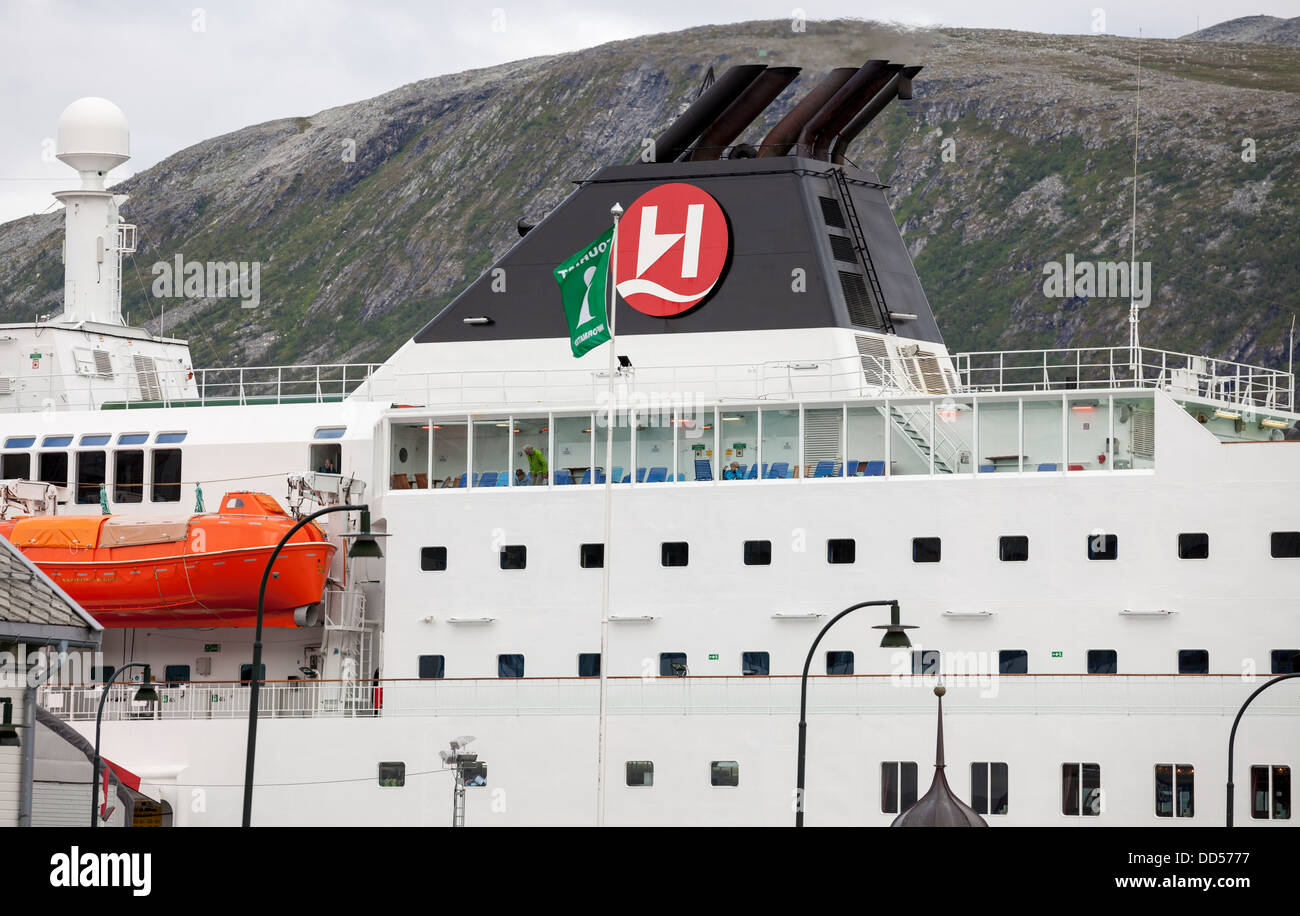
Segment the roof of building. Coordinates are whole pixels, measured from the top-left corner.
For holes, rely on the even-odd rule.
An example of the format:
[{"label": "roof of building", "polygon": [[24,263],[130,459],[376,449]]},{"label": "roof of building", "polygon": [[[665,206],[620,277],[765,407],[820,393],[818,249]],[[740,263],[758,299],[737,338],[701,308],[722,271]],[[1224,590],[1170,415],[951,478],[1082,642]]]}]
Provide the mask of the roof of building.
[{"label": "roof of building", "polygon": [[933,690],[938,698],[938,717],[935,774],[931,786],[924,796],[892,822],[891,827],[987,827],[988,825],[981,816],[957,797],[946,782],[943,735],[942,698],[946,690],[940,685]]},{"label": "roof of building", "polygon": [[0,537],[0,639],[11,641],[29,639],[63,639],[97,642],[104,627],[6,539]]}]

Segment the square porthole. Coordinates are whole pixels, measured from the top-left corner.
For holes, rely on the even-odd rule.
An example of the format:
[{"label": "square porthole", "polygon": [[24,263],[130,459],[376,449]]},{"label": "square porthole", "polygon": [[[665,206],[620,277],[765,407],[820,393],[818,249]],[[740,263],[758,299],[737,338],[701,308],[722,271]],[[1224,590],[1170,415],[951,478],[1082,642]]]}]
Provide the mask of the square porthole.
[{"label": "square porthole", "polygon": [[687,542],[662,542],[661,547],[661,566],[666,567],[684,567],[688,565],[689,557],[689,546]]},{"label": "square porthole", "polygon": [[447,548],[442,546],[421,547],[421,571],[445,571],[447,567]]},{"label": "square porthole", "polygon": [[1029,557],[1029,538],[1025,536],[1000,536],[999,541],[999,559],[1004,562],[1026,562]]},{"label": "square porthole", "polygon": [[1198,649],[1184,649],[1178,651],[1178,674],[1209,674],[1209,655],[1208,650]]},{"label": "square porthole", "polygon": [[405,785],[405,762],[379,762],[378,767],[378,784],[382,787],[401,787]]},{"label": "square porthole", "polygon": [[1178,555],[1180,559],[1207,559],[1209,550],[1208,533],[1179,533],[1178,538]]},{"label": "square porthole", "polygon": [[770,654],[765,651],[748,651],[742,653],[742,676],[766,676],[770,674]]},{"label": "square porthole", "polygon": [[585,569],[604,568],[604,543],[586,543],[580,545],[580,567]]},{"label": "square porthole", "polygon": [[710,766],[711,776],[711,785],[715,787],[737,787],[739,783],[739,766],[737,761],[712,761]]},{"label": "square porthole", "polygon": [[1300,532],[1293,531],[1285,532],[1272,532],[1270,539],[1270,550],[1272,558],[1300,558]]},{"label": "square porthole", "polygon": [[1118,542],[1117,535],[1097,533],[1087,535],[1087,556],[1089,560],[1116,560],[1118,553]]},{"label": "square porthole", "polygon": [[600,677],[600,653],[580,653],[578,657],[578,677]]},{"label": "square porthole", "polygon": [[856,543],[854,539],[828,539],[827,544],[827,564],[854,564],[856,557]]},{"label": "square porthole", "polygon": [[626,761],[626,785],[636,787],[653,787],[654,765],[652,761],[643,760]]},{"label": "square porthole", "polygon": [[1110,649],[1096,649],[1087,651],[1087,674],[1108,674],[1112,675],[1117,673],[1117,651]]},{"label": "square porthole", "polygon": [[912,539],[912,557],[914,563],[938,563],[941,559],[941,539],[937,537],[917,537]]},{"label": "square porthole", "polygon": [[744,565],[750,566],[755,565],[771,565],[772,549],[771,540],[750,540],[744,542]]},{"label": "square porthole", "polygon": [[418,659],[418,677],[422,679],[440,679],[445,677],[445,657],[441,655],[420,655]]},{"label": "square porthole", "polygon": [[525,545],[508,545],[502,547],[500,551],[500,569],[505,570],[522,570],[526,568],[527,562],[527,549]]}]

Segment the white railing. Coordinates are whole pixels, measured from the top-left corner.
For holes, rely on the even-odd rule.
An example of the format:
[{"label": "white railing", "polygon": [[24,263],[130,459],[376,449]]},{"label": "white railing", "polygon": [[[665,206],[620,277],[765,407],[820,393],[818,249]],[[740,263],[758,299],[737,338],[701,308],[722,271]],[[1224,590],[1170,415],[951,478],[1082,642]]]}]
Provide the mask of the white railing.
[{"label": "white railing", "polygon": [[1116,347],[1017,351],[988,351],[957,354],[953,356],[964,391],[1026,391],[1132,387],[1161,388],[1176,397],[1194,398],[1203,401],[1288,411],[1293,407],[1294,377],[1292,373],[1206,357],[1147,348]]},{"label": "white railing", "polygon": [[[271,682],[261,686],[258,718],[328,718],[390,716],[478,716],[597,715],[599,685],[594,678],[566,678],[395,680],[372,682]],[[1241,679],[1240,675],[1000,675],[990,673],[944,675],[954,714],[966,707],[974,714],[1040,713],[1118,715],[1233,715],[1256,684]],[[763,714],[796,717],[801,683],[798,676],[744,677],[691,676],[687,677],[614,677],[607,679],[609,715],[649,715]],[[933,675],[816,676],[810,679],[810,711],[820,715],[933,714]],[[160,702],[144,704],[132,700],[139,685],[114,685],[104,712],[104,721],[156,721],[247,718],[249,689],[245,684],[192,683],[175,687],[158,687]],[[38,702],[56,715],[75,722],[95,720],[101,686],[46,686],[39,689]],[[1300,716],[1300,708],[1279,694],[1273,701],[1263,696],[1261,712]]]}]

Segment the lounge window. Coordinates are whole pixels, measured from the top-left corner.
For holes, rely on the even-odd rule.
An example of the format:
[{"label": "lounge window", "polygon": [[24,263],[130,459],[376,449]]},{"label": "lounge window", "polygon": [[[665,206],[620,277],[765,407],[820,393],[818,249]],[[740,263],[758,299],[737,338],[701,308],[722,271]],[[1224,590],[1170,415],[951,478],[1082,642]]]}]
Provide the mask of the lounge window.
[{"label": "lounge window", "polygon": [[770,565],[772,554],[771,540],[752,540],[744,542],[744,565]]},{"label": "lounge window", "polygon": [[464,785],[468,787],[483,787],[487,785],[488,769],[486,762],[480,761],[466,764],[462,768],[462,772],[464,780]]},{"label": "lounge window", "polygon": [[85,451],[77,453],[76,467],[77,471],[76,504],[95,504],[100,502],[100,490],[106,481],[106,453],[102,451]]},{"label": "lounge window", "polygon": [[[148,433],[125,433],[118,436],[118,445],[122,446],[129,445],[141,445],[147,442],[148,438]],[[47,439],[45,443],[46,446],[55,447],[53,443]],[[62,437],[70,440],[71,437]],[[69,444],[65,441],[64,445]]]},{"label": "lounge window", "polygon": [[580,567],[586,569],[599,568],[603,568],[604,564],[604,543],[587,543],[580,545]]},{"label": "lounge window", "polygon": [[715,787],[737,787],[739,783],[739,766],[737,761],[711,761],[710,768],[710,777],[711,785]]},{"label": "lounge window", "polygon": [[1178,538],[1178,555],[1180,559],[1207,559],[1209,550],[1208,533],[1179,533]]},{"label": "lounge window", "polygon": [[499,563],[502,570],[522,570],[526,568],[527,562],[527,549],[525,545],[508,545],[502,547],[500,551]]},{"label": "lounge window", "polygon": [[1028,655],[1027,650],[1000,650],[998,662],[999,666],[999,674],[1028,674]]},{"label": "lounge window", "polygon": [[661,566],[666,567],[684,567],[688,565],[689,555],[689,547],[687,542],[662,542],[661,547]]},{"label": "lounge window", "polygon": [[687,656],[685,652],[662,652],[659,657],[660,661],[659,670],[660,676],[684,676],[688,673]]},{"label": "lounge window", "polygon": [[770,657],[767,651],[750,651],[742,653],[742,676],[766,676],[770,674]]},{"label": "lounge window", "polygon": [[1271,651],[1271,670],[1273,674],[1281,674],[1300,673],[1300,649],[1276,649]]},{"label": "lounge window", "polygon": [[0,478],[9,480],[18,479],[30,479],[31,456],[26,453],[14,453],[12,454],[4,454],[0,459]]},{"label": "lounge window", "polygon": [[1023,562],[1029,559],[1029,538],[1025,536],[1001,536],[999,540],[999,557],[1002,562]]},{"label": "lounge window", "polygon": [[39,480],[61,487],[66,487],[68,483],[68,473],[69,461],[67,452],[42,452],[39,456]]},{"label": "lounge window", "polygon": [[[183,432],[166,432],[162,433],[158,433],[155,439],[155,443],[160,444],[178,444],[182,442],[186,439],[187,433]],[[83,439],[83,444],[92,444],[87,442]]]},{"label": "lounge window", "polygon": [[420,561],[420,567],[422,571],[445,571],[447,567],[447,546],[429,546],[421,548]]},{"label": "lounge window", "polygon": [[907,810],[917,802],[917,780],[918,768],[915,762],[892,761],[881,763],[881,813],[896,814]]},{"label": "lounge window", "polygon": [[1118,540],[1116,535],[1110,534],[1090,534],[1087,538],[1087,556],[1089,560],[1116,560],[1118,552]]},{"label": "lounge window", "polygon": [[[242,684],[247,684],[251,681],[253,667],[251,663],[245,663],[240,665],[240,679]],[[259,681],[265,681],[266,677],[266,664],[259,664]]]},{"label": "lounge window", "polygon": [[1067,816],[1099,816],[1102,808],[1100,765],[1095,763],[1064,763],[1062,767],[1062,813]]},{"label": "lounge window", "polygon": [[1272,532],[1271,537],[1271,557],[1276,558],[1300,558],[1300,532],[1292,531],[1290,532]]},{"label": "lounge window", "polygon": [[525,664],[525,658],[523,654],[499,654],[498,659],[498,678],[524,678]]},{"label": "lounge window", "polygon": [[637,761],[626,761],[625,767],[626,777],[626,785],[636,787],[652,787],[654,783],[654,765],[652,761],[641,760]]},{"label": "lounge window", "polygon": [[1156,764],[1155,769],[1155,814],[1159,817],[1180,817],[1190,818],[1194,816],[1194,767],[1189,764]]},{"label": "lounge window", "polygon": [[346,431],[346,427],[323,427],[315,430],[314,439],[339,439],[343,437]]},{"label": "lounge window", "polygon": [[1087,674],[1117,674],[1117,650],[1103,649],[1087,650]]},{"label": "lounge window", "polygon": [[378,767],[378,784],[382,787],[403,787],[405,783],[405,762],[379,762]]},{"label": "lounge window", "polygon": [[912,670],[913,675],[936,675],[940,674],[941,655],[939,650],[914,650],[911,652]]},{"label": "lounge window", "polygon": [[580,653],[578,657],[578,677],[600,677],[600,666],[601,662],[599,653]]},{"label": "lounge window", "polygon": [[856,555],[856,539],[848,539],[828,539],[827,544],[827,564],[854,564]]},{"label": "lounge window", "polygon": [[1291,819],[1291,803],[1290,767],[1278,765],[1268,766],[1251,766],[1250,774],[1251,788],[1251,816],[1255,819]]},{"label": "lounge window", "polygon": [[180,449],[154,449],[153,456],[151,502],[179,502],[181,498],[182,460],[182,453]]},{"label": "lounge window", "polygon": [[1209,674],[1209,650],[1195,649],[1178,650],[1178,674]]},{"label": "lounge window", "polygon": [[1004,815],[1008,814],[1009,778],[1008,764],[1004,762],[973,762],[971,766],[971,807],[980,815]]},{"label": "lounge window", "polygon": [[445,677],[445,657],[441,655],[420,655],[418,659],[418,677],[422,679],[440,679]]},{"label": "lounge window", "polygon": [[71,435],[58,435],[56,436],[47,436],[42,439],[41,448],[65,448],[71,445],[73,438]]},{"label": "lounge window", "polygon": [[854,671],[854,653],[850,651],[827,651],[826,656],[826,674],[831,675],[852,675]]},{"label": "lounge window", "polygon": [[166,665],[164,669],[164,679],[166,686],[173,687],[184,683],[190,681],[191,677],[190,673],[191,669],[189,665]]},{"label": "lounge window", "polygon": [[115,502],[126,503],[138,503],[143,501],[144,467],[144,452],[140,450],[119,450],[114,454],[114,479],[113,498]]},{"label": "lounge window", "polygon": [[939,563],[941,558],[941,539],[936,537],[918,537],[912,539],[912,557],[914,563]]},{"label": "lounge window", "polygon": [[6,439],[4,445],[4,449],[22,449],[29,448],[35,444],[36,438],[33,436],[21,436],[17,437],[11,437]]}]

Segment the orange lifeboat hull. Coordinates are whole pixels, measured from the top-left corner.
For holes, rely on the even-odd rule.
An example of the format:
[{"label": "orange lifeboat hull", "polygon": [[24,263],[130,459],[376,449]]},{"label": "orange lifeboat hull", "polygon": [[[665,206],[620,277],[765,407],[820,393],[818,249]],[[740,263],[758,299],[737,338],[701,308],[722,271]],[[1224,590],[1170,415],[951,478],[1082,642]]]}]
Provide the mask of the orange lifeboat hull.
[{"label": "orange lifeboat hull", "polygon": [[[168,521],[126,516],[72,516],[38,517],[0,522],[0,533],[105,627],[250,627],[256,624],[257,599],[262,577],[274,546],[296,522],[265,494],[227,493],[219,512]],[[336,549],[317,526],[310,523],[297,531],[277,557],[265,598],[264,626],[295,627],[295,610],[321,602]]]}]

